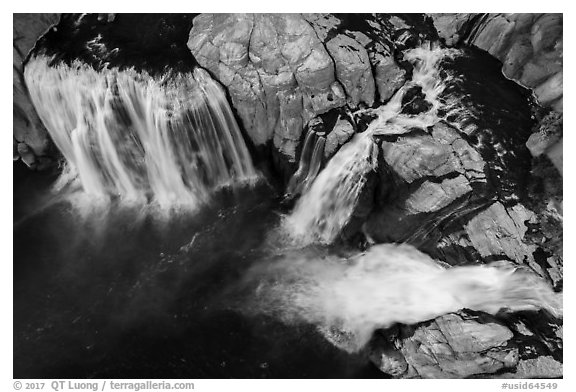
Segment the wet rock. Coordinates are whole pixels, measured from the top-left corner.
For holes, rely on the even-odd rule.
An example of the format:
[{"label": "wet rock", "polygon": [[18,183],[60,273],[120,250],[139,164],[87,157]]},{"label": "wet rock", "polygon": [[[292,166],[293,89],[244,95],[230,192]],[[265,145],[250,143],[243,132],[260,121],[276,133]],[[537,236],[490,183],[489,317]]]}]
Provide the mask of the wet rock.
[{"label": "wet rock", "polygon": [[408,369],[408,364],[402,353],[393,347],[379,347],[370,352],[370,360],[379,370],[386,374],[396,377],[400,377],[406,373]]},{"label": "wet rock", "polygon": [[501,203],[497,202],[487,209],[481,212],[470,220],[466,226],[466,230],[474,246],[480,253],[484,257],[492,255],[505,255],[519,263],[523,262],[525,258],[530,258],[534,248],[523,243],[523,238],[527,230],[525,222],[532,220],[534,223],[534,213],[528,210],[523,206],[519,204],[511,208],[506,208]]},{"label": "wet rock", "polygon": [[551,112],[541,120],[538,126],[538,130],[532,134],[526,143],[526,145],[534,157],[538,157],[548,151],[554,144],[558,143],[562,136],[563,126],[563,114],[556,112]]},{"label": "wet rock", "polygon": [[13,138],[13,161],[17,161],[20,157],[18,151],[18,144],[17,140]]},{"label": "wet rock", "polygon": [[17,152],[18,154],[21,158],[24,163],[29,167],[33,167],[35,163],[36,159],[36,158],[33,152],[29,146],[25,143],[18,143],[17,148]]},{"label": "wet rock", "polygon": [[[420,238],[430,244],[431,249],[439,249],[442,235],[450,236],[450,232],[429,233],[444,220],[463,214],[468,210],[473,211],[476,207],[472,200],[481,200],[487,192],[486,163],[478,151],[468,143],[456,129],[441,122],[433,126],[430,133],[414,132],[399,137],[394,141],[383,141],[381,145],[383,161],[380,171],[379,190],[376,194],[376,207],[369,217],[366,227],[368,234],[377,241],[406,241],[415,238]],[[460,240],[456,240],[456,244],[460,244]],[[459,256],[463,261],[466,257]]]},{"label": "wet rock", "polygon": [[536,128],[536,130],[527,140],[526,145],[530,151],[533,157],[538,157],[545,154],[555,166],[562,176],[563,170],[563,114],[556,111],[552,111],[542,118]]},{"label": "wet rock", "polygon": [[370,106],[374,103],[375,86],[368,54],[362,45],[354,39],[345,35],[339,34],[325,44],[335,64],[337,80],[342,84],[346,92],[350,106],[355,108],[361,101]]},{"label": "wet rock", "polygon": [[561,175],[563,174],[563,137],[560,141],[552,145],[547,151],[547,155]]},{"label": "wet rock", "polygon": [[519,361],[515,372],[511,372],[505,373],[499,376],[501,378],[536,379],[545,378],[559,378],[563,377],[563,367],[562,363],[549,356],[539,356],[539,357]]},{"label": "wet rock", "polygon": [[382,147],[384,159],[388,164],[401,178],[410,183],[419,178],[430,176],[437,177],[456,172],[461,173],[470,178],[475,177],[483,177],[484,162],[481,155],[460,136],[457,131],[443,123],[439,123],[433,127],[432,135],[422,135],[401,137],[394,142],[383,142]]},{"label": "wet rock", "polygon": [[425,181],[406,201],[405,205],[409,213],[416,214],[414,213],[434,212],[446,207],[456,199],[472,191],[468,181],[464,176],[460,175],[452,179],[446,179],[440,183],[429,181]]},{"label": "wet rock", "polygon": [[[382,370],[397,378],[462,378],[476,375],[491,374],[506,368],[514,367],[518,362],[518,350],[511,341],[513,334],[507,327],[496,321],[493,317],[485,315],[473,316],[462,312],[445,315],[437,318],[433,321],[412,327],[408,326],[401,327],[401,332],[392,345],[380,344],[372,348],[371,360]],[[390,347],[397,347],[396,351]]]},{"label": "wet rock", "polygon": [[426,101],[425,97],[420,86],[416,86],[411,88],[406,92],[402,98],[402,113],[413,115],[429,111],[433,105],[430,102]]},{"label": "wet rock", "polygon": [[374,62],[375,76],[375,81],[379,96],[380,102],[387,102],[402,85],[404,85],[406,72],[403,68],[399,67],[392,57],[384,56],[376,53]]},{"label": "wet rock", "polygon": [[328,158],[334,155],[338,148],[347,142],[353,135],[355,131],[353,125],[345,118],[339,117],[334,127],[331,132],[327,135],[325,147],[324,152],[324,156]]},{"label": "wet rock", "polygon": [[527,186],[528,198],[523,202],[530,210],[535,211],[537,223],[529,224],[529,229],[525,235],[524,241],[535,246],[537,250],[534,254],[536,260],[542,267],[543,271],[547,273],[554,287],[561,288],[563,272],[563,181],[561,176],[545,154],[533,159],[530,181]]},{"label": "wet rock", "polygon": [[459,162],[454,158],[450,145],[440,143],[430,136],[424,136],[422,137],[408,137],[402,138],[395,142],[382,142],[382,149],[384,158],[387,163],[401,178],[410,183],[419,178],[429,176],[442,176],[461,169]]},{"label": "wet rock", "polygon": [[[559,71],[548,78],[537,86],[534,90],[535,95],[537,96],[540,103],[544,106],[551,106],[555,102],[562,99],[563,95],[563,72]],[[563,111],[561,107],[554,107],[559,109],[559,111]]]},{"label": "wet rock", "polygon": [[508,77],[517,81],[522,85],[533,89],[541,104],[562,112],[563,88],[562,84],[563,32],[563,14],[518,14],[487,14],[483,16],[479,14],[430,14],[439,35],[445,40],[448,45],[456,45],[462,42],[485,50],[503,62],[503,73]]},{"label": "wet rock", "polygon": [[438,34],[445,42],[449,46],[453,46],[459,43],[463,37],[463,33],[467,25],[474,16],[473,14],[440,13],[430,14],[433,20],[435,28],[437,29]]},{"label": "wet rock", "polygon": [[37,39],[51,27],[58,22],[59,14],[13,14],[13,136],[19,144],[16,151],[21,151],[26,156],[22,156],[24,162],[29,166],[35,166],[36,156],[46,155],[51,143],[47,132],[36,112],[28,94],[23,75],[24,67],[24,62],[29,52],[33,47]]}]

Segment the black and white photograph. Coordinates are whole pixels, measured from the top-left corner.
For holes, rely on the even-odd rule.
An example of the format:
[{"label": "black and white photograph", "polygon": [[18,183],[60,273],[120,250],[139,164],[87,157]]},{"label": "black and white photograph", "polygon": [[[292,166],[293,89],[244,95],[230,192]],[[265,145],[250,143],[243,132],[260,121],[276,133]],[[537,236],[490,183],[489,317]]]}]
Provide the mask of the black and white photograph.
[{"label": "black and white photograph", "polygon": [[[7,389],[110,390],[110,380],[172,380],[172,389],[202,390],[202,379],[383,379],[379,391],[390,390],[385,379],[507,379],[487,389],[562,389],[563,369],[563,13],[386,13],[386,4],[373,3],[374,13],[143,13],[133,4],[134,13],[13,13],[13,188],[12,267],[12,374]],[[19,382],[34,379],[67,380],[65,385]],[[157,386],[135,386],[122,390],[162,390]]]}]

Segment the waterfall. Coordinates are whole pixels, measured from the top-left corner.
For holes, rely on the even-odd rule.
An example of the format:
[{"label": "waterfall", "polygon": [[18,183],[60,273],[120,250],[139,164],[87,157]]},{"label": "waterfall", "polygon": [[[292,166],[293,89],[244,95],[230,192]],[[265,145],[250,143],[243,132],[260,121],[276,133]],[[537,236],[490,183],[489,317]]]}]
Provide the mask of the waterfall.
[{"label": "waterfall", "polygon": [[[407,82],[390,100],[387,104],[371,111],[378,116],[369,126],[365,132],[356,135],[338,151],[316,178],[312,185],[307,187],[298,201],[292,213],[286,220],[287,231],[296,239],[304,243],[317,242],[332,243],[350,219],[367,179],[366,177],[369,172],[377,169],[378,148],[373,139],[373,135],[400,134],[408,132],[415,127],[426,129],[442,119],[438,117],[438,110],[442,105],[439,98],[451,76],[441,79],[439,73],[439,64],[442,59],[457,55],[460,51],[429,46],[406,51],[403,57],[414,65],[412,80]],[[414,115],[401,113],[403,96],[411,87],[420,86],[426,98],[432,105],[428,111]],[[291,181],[297,181],[302,175],[299,170]],[[307,137],[302,157],[309,141]]]},{"label": "waterfall", "polygon": [[211,192],[220,187],[256,178],[257,174],[245,143],[222,89],[204,70],[197,68],[191,73],[155,77],[132,70],[105,69],[98,71],[78,61],[69,66],[65,64],[50,65],[50,58],[40,56],[30,60],[25,69],[25,77],[32,101],[54,142],[65,158],[68,167],[66,173],[80,184],[85,193],[101,199],[118,198],[123,201],[152,202],[163,208],[180,206],[192,208],[207,200]]},{"label": "waterfall", "polygon": [[325,168],[318,176],[311,186],[298,201],[292,214],[287,218],[286,222],[292,235],[303,243],[316,242],[329,243],[333,241],[350,218],[359,196],[367,179],[366,174],[377,167],[377,146],[366,131],[366,133],[356,134],[350,142],[344,145],[334,157],[330,160]]},{"label": "waterfall", "polygon": [[255,312],[273,314],[287,323],[310,323],[315,325],[330,338],[332,332],[337,331],[347,337],[339,346],[349,351],[358,351],[366,344],[376,329],[390,327],[396,323],[415,324],[452,312],[464,309],[487,312],[494,315],[503,310],[511,312],[545,310],[558,318],[562,317],[562,293],[556,293],[540,278],[533,273],[500,265],[467,266],[446,268],[438,262],[409,245],[382,244],[372,246],[368,251],[351,259],[345,259],[332,255],[318,254],[318,250],[304,250],[299,253],[291,253],[273,262],[267,261],[249,270],[248,281],[258,282],[258,296],[252,308]]},{"label": "waterfall", "polygon": [[291,197],[296,196],[306,191],[317,176],[321,166],[326,139],[323,133],[321,134],[309,129],[307,133],[302,151],[300,157],[298,169],[291,178],[287,188],[286,196]]}]

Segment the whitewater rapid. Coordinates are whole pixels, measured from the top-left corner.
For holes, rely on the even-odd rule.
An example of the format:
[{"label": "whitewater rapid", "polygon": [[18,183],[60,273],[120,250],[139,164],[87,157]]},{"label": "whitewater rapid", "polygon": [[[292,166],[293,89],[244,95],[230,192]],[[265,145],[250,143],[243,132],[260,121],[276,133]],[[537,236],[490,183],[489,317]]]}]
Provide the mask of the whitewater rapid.
[{"label": "whitewater rapid", "polygon": [[562,317],[562,293],[556,293],[541,279],[533,273],[499,265],[480,265],[447,268],[410,245],[382,244],[373,246],[366,252],[351,258],[344,258],[309,249],[289,253],[273,261],[261,264],[248,271],[246,282],[257,282],[255,304],[250,304],[252,311],[274,315],[289,324],[308,323],[315,325],[327,336],[334,330],[347,336],[346,342],[340,342],[340,347],[351,352],[360,350],[369,340],[376,329],[389,327],[397,323],[416,324],[452,312],[464,309],[487,312],[494,315],[501,311],[511,312],[544,309],[557,317]]}]

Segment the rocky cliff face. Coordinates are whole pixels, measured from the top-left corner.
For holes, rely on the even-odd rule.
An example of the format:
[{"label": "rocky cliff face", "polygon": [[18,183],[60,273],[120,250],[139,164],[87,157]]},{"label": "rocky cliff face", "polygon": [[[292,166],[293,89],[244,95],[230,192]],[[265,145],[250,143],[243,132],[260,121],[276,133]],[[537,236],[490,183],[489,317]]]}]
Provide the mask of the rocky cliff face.
[{"label": "rocky cliff face", "polygon": [[461,44],[473,45],[486,51],[501,61],[503,65],[502,70],[505,76],[516,81],[526,87],[533,89],[540,103],[544,106],[549,106],[562,113],[563,96],[562,75],[563,41],[562,14],[430,14],[440,37],[450,46]]},{"label": "rocky cliff face", "polygon": [[404,82],[406,71],[394,60],[394,52],[407,40],[421,41],[426,35],[415,28],[409,29],[409,24],[419,21],[405,21],[393,16],[374,17],[370,15],[352,16],[279,14],[272,15],[205,14],[195,18],[188,45],[199,64],[207,69],[228,88],[234,106],[249,136],[257,146],[272,142],[282,171],[293,172],[303,135],[319,117],[338,108],[355,109],[387,101]]},{"label": "rocky cliff face", "polygon": [[[486,51],[502,62],[502,71],[505,76],[528,88],[532,89],[540,104],[559,113],[563,113],[563,14],[431,14],[435,26],[441,38],[450,46],[472,45]],[[561,131],[555,140],[537,141],[559,170],[562,171],[562,138]],[[535,133],[530,140],[542,139],[541,134]]]},{"label": "rocky cliff face", "polygon": [[47,167],[52,160],[53,152],[49,151],[50,141],[47,132],[38,116],[30,99],[23,77],[23,68],[27,55],[34,46],[38,38],[59,21],[59,14],[13,14],[13,21],[13,142],[14,150],[13,155],[14,161],[21,158],[29,167],[40,169]]}]

